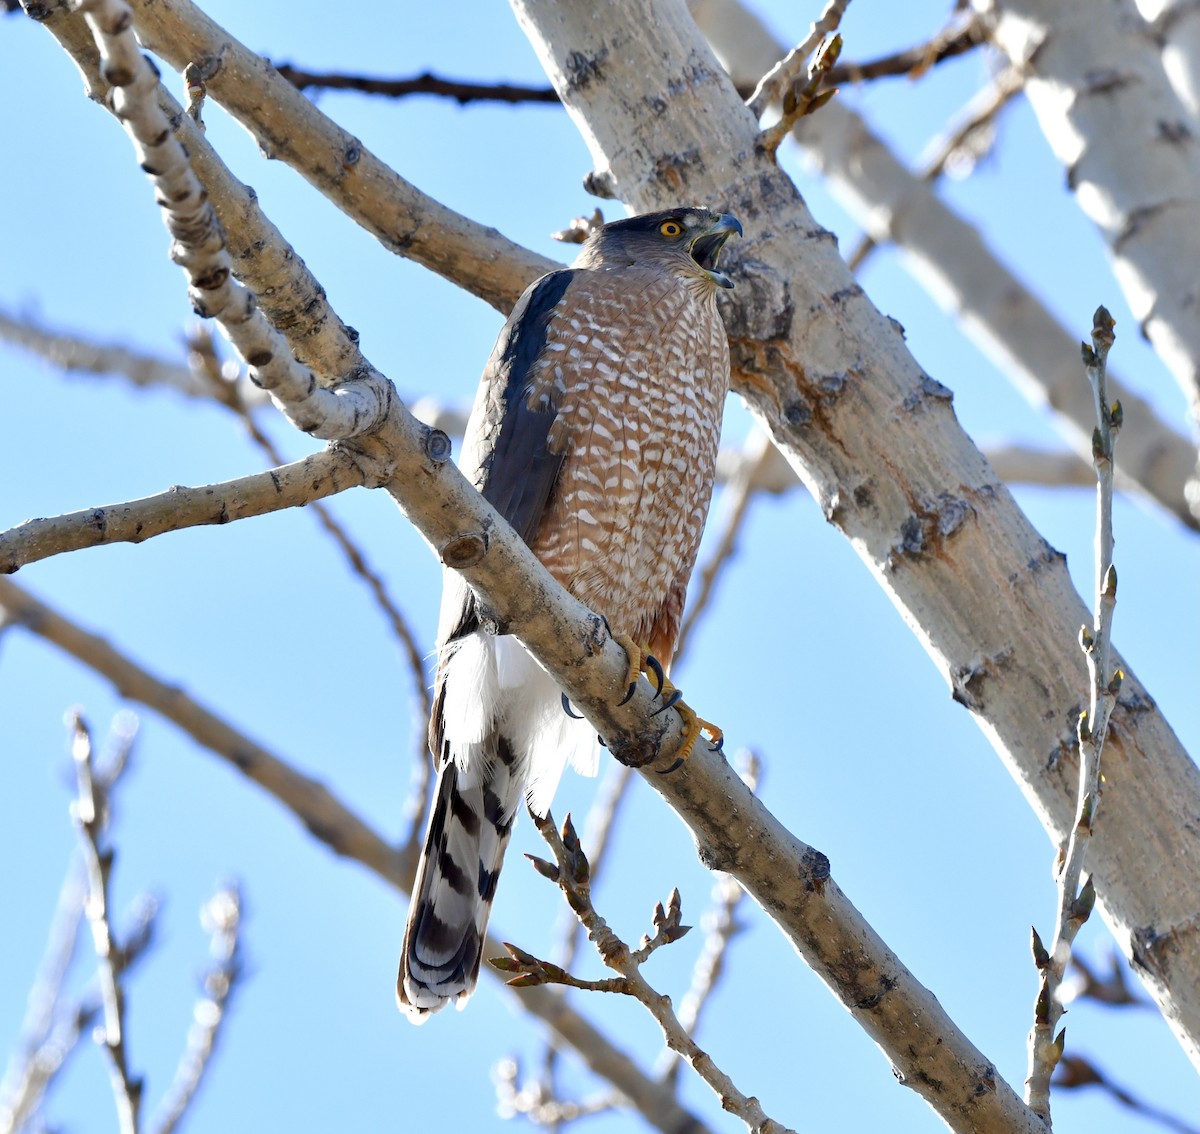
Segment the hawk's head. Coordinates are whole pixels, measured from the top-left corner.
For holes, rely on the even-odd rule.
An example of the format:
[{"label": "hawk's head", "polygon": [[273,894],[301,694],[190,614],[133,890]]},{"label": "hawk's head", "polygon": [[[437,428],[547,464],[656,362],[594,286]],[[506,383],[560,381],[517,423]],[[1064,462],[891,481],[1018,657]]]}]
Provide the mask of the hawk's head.
[{"label": "hawk's head", "polygon": [[576,261],[576,266],[586,268],[607,268],[652,263],[679,272],[689,278],[726,288],[734,287],[729,277],[717,268],[719,255],[726,240],[734,233],[742,235],[742,225],[731,214],[719,214],[702,207],[670,209],[604,224],[589,237]]}]

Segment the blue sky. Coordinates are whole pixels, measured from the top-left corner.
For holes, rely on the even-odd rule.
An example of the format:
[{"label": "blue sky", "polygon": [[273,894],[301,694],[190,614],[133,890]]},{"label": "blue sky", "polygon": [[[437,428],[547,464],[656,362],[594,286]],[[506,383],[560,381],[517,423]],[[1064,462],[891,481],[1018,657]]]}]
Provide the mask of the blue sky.
[{"label": "blue sky", "polygon": [[[691,702],[764,759],[764,801],[801,838],[829,854],[838,883],[1008,1080],[1019,1088],[1035,982],[1026,942],[1031,921],[1048,933],[1054,900],[1051,845],[1000,762],[847,543],[799,491],[755,502],[712,611],[676,677]],[[495,981],[485,981],[465,1014],[446,1013],[415,1031],[396,1013],[391,992],[406,903],[380,881],[325,851],[273,802],[160,718],[144,712],[135,761],[116,804],[114,899],[121,910],[146,889],[164,896],[157,947],[129,983],[130,1052],[152,1107],[169,1080],[186,1032],[206,944],[195,914],[219,881],[235,875],[244,887],[246,972],[192,1128],[493,1128],[492,1066],[509,1053],[536,1067],[541,1037]],[[422,725],[413,715],[412,677],[367,594],[308,515],[294,512],[46,561],[19,572],[18,581],[321,780],[394,840]],[[85,99],[72,65],[42,28],[13,16],[0,23],[0,134],[10,161],[0,185],[0,306],[56,326],[177,358],[190,310],[150,190],[113,118]],[[5,407],[0,466],[0,525],[257,471],[262,458],[219,408],[93,376],[66,376],[0,345]],[[775,1119],[797,1128],[928,1132],[942,1127],[756,908],[745,902],[727,973],[698,1038]],[[382,248],[211,106],[208,135],[326,287],[332,303],[404,396],[467,404],[502,319],[484,304]],[[0,1039],[15,1037],[62,877],[74,848],[64,710],[80,703],[99,733],[126,703],[101,679],[23,632],[0,638],[0,908],[9,914],[0,991]],[[561,110],[324,95],[319,104],[425,193],[549,256],[570,258],[548,235],[594,205],[579,185],[592,162]],[[1183,398],[1136,332],[1090,224],[1079,214],[1027,107],[1006,114],[997,152],[974,177],[942,191],[1078,336],[1101,301],[1117,316],[1119,371],[1180,426]],[[536,58],[504,5],[329,6],[221,1],[205,8],[255,51],[314,68],[402,75],[428,70],[485,80],[540,81]],[[1118,644],[1191,752],[1200,750],[1195,633],[1200,629],[1200,541],[1158,513],[1126,500],[1117,505]],[[872,300],[904,324],[913,353],[954,394],[958,417],[976,439],[1056,444],[1056,435],[884,249],[862,276]],[[699,922],[712,887],[684,831],[653,793],[636,784],[596,898],[603,916],[633,941],[648,929],[652,905],[679,885],[687,921]],[[1194,1072],[1157,1014],[1074,1007],[1068,1039],[1130,1089],[1197,1123],[1200,1101]],[[428,550],[384,496],[357,490],[333,503],[400,601],[426,649],[434,640],[439,570]],[[915,85],[899,79],[840,94],[911,159],[988,75],[976,54]],[[520,824],[500,888],[494,931],[544,955],[556,941],[562,902],[519,858],[540,848],[530,823]],[[1092,493],[1017,488],[1018,501],[1091,593]],[[845,21],[846,58],[864,58],[923,39],[949,6],[928,0],[905,8],[857,0]],[[107,1072],[99,1052],[79,1052],[47,1112],[64,1129],[112,1128]],[[660,1046],[655,1027],[636,1005],[586,997],[578,1005],[624,1047],[649,1062]],[[1130,1133],[1153,1128],[1091,1093],[1059,1098],[1057,1129]],[[699,930],[651,963],[646,974],[678,999],[701,943]],[[809,208],[850,248],[857,227],[786,151]],[[762,7],[784,41],[798,41],[815,12],[779,2]],[[737,1130],[703,1086],[684,1075],[683,1098],[718,1130]],[[596,785],[568,775],[553,810],[585,814]],[[261,422],[291,458],[314,446],[267,414]],[[565,1094],[592,1093],[598,1085],[568,1057],[562,1063]],[[1087,955],[1103,958],[1111,944],[1098,918],[1080,938]],[[621,1112],[587,1121],[597,1132],[638,1128],[641,1120]],[[731,399],[725,442],[738,442],[748,415]]]}]

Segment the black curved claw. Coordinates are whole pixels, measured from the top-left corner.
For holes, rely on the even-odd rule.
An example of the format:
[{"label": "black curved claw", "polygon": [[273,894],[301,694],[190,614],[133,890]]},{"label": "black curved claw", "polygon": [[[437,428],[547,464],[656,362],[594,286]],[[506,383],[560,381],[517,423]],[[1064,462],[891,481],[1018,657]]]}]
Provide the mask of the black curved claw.
[{"label": "black curved claw", "polygon": [[645,666],[654,674],[656,681],[656,691],[654,699],[657,699],[661,694],[663,690],[665,681],[665,674],[663,668],[656,658],[647,653],[645,660]]},{"label": "black curved claw", "polygon": [[631,682],[624,697],[618,702],[618,705],[623,705],[629,702],[634,695],[637,685],[637,680]]},{"label": "black curved claw", "polygon": [[658,709],[651,713],[651,716],[659,715],[673,706],[682,699],[682,691],[676,689],[671,694]]},{"label": "black curved claw", "polygon": [[561,695],[562,708],[566,715],[572,719],[580,720],[584,719],[583,715],[573,712],[567,695],[564,691]]},{"label": "black curved claw", "polygon": [[669,768],[659,771],[658,774],[666,775],[672,773],[684,764],[685,760],[682,758],[678,758]]},{"label": "black curved claw", "polygon": [[610,638],[614,637],[610,625],[605,615],[602,612],[599,616],[601,619],[607,633]]},{"label": "black curved claw", "polygon": [[597,734],[597,741],[600,745],[602,747],[606,749],[609,748],[603,737]]},{"label": "black curved claw", "polygon": [[715,753],[723,753],[724,737],[723,735],[709,746],[709,751]]}]

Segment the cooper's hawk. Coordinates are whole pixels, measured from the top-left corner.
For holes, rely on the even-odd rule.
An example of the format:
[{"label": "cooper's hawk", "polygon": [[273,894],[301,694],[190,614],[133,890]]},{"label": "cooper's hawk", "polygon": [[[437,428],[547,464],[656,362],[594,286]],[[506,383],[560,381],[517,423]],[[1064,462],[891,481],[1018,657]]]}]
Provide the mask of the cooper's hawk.
[{"label": "cooper's hawk", "polygon": [[[622,640],[643,646],[666,667],[673,655],[688,582],[710,502],[722,412],[729,379],[728,344],[716,303],[717,288],[733,284],[716,266],[722,245],[741,226],[734,217],[686,207],[605,224],[589,237],[572,268],[549,273],[526,289],[502,330],[486,367],[467,429],[461,459],[462,470],[529,545],[553,576],[587,606],[604,615]],[[398,986],[399,1003],[416,1023],[454,998],[461,1008],[476,984],[485,927],[516,809],[524,795],[535,813],[544,814],[567,761],[591,775],[597,762],[596,735],[586,721],[567,718],[558,686],[512,636],[491,634],[481,627],[477,600],[456,571],[446,571],[441,611],[430,746],[440,771],[405,934]],[[633,648],[632,667],[642,666],[642,649]]]}]

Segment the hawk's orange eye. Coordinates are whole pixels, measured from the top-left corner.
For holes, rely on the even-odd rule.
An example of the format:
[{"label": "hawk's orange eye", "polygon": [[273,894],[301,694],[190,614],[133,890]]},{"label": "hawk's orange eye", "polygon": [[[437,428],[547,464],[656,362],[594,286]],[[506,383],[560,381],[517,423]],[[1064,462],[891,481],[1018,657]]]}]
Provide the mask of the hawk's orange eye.
[{"label": "hawk's orange eye", "polygon": [[683,228],[681,224],[671,219],[660,224],[659,230],[662,235],[673,238],[680,236],[683,232]]}]

